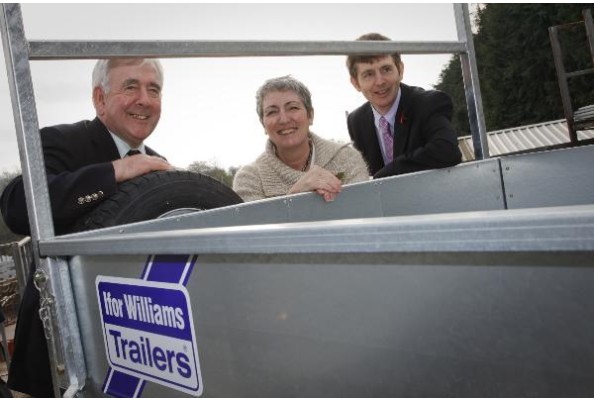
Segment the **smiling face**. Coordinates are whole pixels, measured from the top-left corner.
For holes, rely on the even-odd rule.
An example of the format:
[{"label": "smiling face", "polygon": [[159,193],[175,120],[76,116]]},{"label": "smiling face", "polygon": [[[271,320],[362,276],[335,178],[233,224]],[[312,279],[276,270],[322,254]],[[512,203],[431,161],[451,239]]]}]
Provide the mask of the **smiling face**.
[{"label": "smiling face", "polygon": [[403,74],[403,64],[397,65],[391,56],[385,56],[375,59],[368,63],[357,63],[357,72],[356,77],[351,77],[351,82],[356,89],[361,92],[379,113],[383,115],[390,109],[397,96]]},{"label": "smiling face", "polygon": [[154,130],[160,118],[161,108],[161,82],[155,69],[151,64],[138,62],[118,64],[108,71],[109,88],[107,92],[100,86],[93,88],[93,100],[97,115],[109,130],[120,137],[133,148],[138,147]]},{"label": "smiling face", "polygon": [[262,122],[266,132],[272,142],[280,152],[298,148],[308,144],[309,127],[313,122],[313,110],[311,115],[308,115],[304,102],[298,94],[291,90],[285,91],[270,91],[263,97],[262,106],[263,113]]}]

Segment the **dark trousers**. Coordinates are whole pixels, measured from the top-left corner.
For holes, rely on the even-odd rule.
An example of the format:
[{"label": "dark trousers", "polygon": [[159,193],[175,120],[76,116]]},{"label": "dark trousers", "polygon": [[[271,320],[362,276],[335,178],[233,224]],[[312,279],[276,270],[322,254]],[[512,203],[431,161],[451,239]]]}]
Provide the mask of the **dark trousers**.
[{"label": "dark trousers", "polygon": [[36,397],[54,397],[48,350],[42,322],[39,316],[40,296],[33,282],[34,273],[32,271],[26,286],[19,310],[17,323],[15,331],[14,352],[10,366],[8,380],[8,388]]}]

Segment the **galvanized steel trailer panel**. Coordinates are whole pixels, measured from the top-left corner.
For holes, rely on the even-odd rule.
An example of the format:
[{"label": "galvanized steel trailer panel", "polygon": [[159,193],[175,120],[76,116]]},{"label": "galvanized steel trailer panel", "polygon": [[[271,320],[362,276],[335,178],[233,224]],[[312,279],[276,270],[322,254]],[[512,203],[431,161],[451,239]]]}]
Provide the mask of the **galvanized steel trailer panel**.
[{"label": "galvanized steel trailer panel", "polygon": [[594,204],[594,145],[578,147],[513,156],[501,157],[501,163],[502,173],[505,184],[507,208],[516,209],[530,207],[549,207],[576,204]]},{"label": "galvanized steel trailer panel", "polygon": [[[83,395],[99,396],[108,365],[105,353],[95,283],[97,275],[138,279],[149,254],[197,254],[199,262],[187,285],[191,298],[205,396],[571,396],[593,396],[591,373],[594,369],[594,291],[594,201],[590,201],[591,174],[578,181],[570,178],[589,168],[594,147],[590,147],[546,152],[542,158],[532,154],[481,161],[452,168],[351,185],[341,195],[353,209],[338,201],[326,205],[313,193],[267,200],[186,215],[56,238],[39,244],[41,253],[53,256],[73,255],[69,265],[88,374]],[[543,200],[538,196],[523,209],[504,209],[508,178],[516,194],[528,196],[533,186],[517,184],[517,178],[503,172],[500,165],[509,165],[511,160],[522,167],[521,175],[536,175],[552,163],[565,166],[554,181],[576,195],[565,198],[566,207],[537,207]],[[147,382],[144,396],[180,396],[179,392]],[[382,199],[395,201],[390,209]]]},{"label": "galvanized steel trailer panel", "polygon": [[[42,245],[43,252],[80,254],[68,262],[89,377],[82,393],[88,396],[98,396],[108,368],[101,330],[95,281],[97,275],[138,279],[147,261],[147,255],[125,255],[146,244],[157,253],[199,254],[197,265],[187,285],[191,298],[205,396],[283,396],[405,396],[414,397],[473,396],[592,396],[594,392],[594,291],[594,206],[464,213],[337,222],[325,227],[312,223],[239,227],[231,230],[220,228],[115,235]],[[180,396],[179,392],[148,382],[143,393],[148,397]]]}]

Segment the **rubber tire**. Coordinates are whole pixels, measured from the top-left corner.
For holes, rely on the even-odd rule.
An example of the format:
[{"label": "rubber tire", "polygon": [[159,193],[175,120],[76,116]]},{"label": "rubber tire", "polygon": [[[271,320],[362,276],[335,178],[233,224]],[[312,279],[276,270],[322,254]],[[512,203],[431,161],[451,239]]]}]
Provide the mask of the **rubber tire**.
[{"label": "rubber tire", "polygon": [[154,219],[168,212],[179,209],[190,208],[201,210],[205,210],[243,203],[242,199],[230,188],[213,178],[199,173],[174,170],[176,171],[159,171],[150,173],[125,182],[118,186],[118,192],[101,203],[92,211],[81,218],[74,224],[73,232],[77,232]]}]

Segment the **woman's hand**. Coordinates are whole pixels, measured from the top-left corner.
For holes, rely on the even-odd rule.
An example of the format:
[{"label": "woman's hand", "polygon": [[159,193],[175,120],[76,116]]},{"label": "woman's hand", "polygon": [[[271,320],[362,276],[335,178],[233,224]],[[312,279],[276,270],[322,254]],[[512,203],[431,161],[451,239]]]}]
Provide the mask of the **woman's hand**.
[{"label": "woman's hand", "polygon": [[331,172],[319,166],[315,165],[310,168],[310,169],[302,178],[297,181],[289,191],[288,194],[292,194],[304,192],[314,191],[323,197],[325,201],[333,201],[341,190],[341,181]]}]

